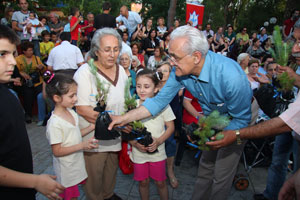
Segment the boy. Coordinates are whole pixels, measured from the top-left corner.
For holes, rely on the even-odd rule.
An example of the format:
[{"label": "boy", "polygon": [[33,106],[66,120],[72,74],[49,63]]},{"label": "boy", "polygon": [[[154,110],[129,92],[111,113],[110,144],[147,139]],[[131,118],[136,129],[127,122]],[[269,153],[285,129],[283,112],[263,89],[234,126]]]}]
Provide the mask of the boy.
[{"label": "boy", "polygon": [[45,31],[42,31],[41,36],[42,34],[42,40],[43,40],[40,44],[40,48],[41,58],[43,63],[46,63],[47,60],[50,52],[54,47],[54,43],[50,41],[50,34],[47,30],[43,30]]},{"label": "boy", "polygon": [[48,175],[44,174],[40,175],[33,175],[33,171],[31,149],[24,121],[24,114],[20,104],[17,99],[7,88],[4,84],[10,81],[16,62],[14,58],[14,54],[16,50],[16,46],[19,42],[18,36],[9,28],[3,25],[0,25],[0,105],[0,118],[1,122],[0,131],[0,193],[1,199],[27,199],[25,200],[35,199],[36,190],[40,192],[50,199],[61,199],[58,194],[62,193],[64,187],[54,181],[55,176]]}]

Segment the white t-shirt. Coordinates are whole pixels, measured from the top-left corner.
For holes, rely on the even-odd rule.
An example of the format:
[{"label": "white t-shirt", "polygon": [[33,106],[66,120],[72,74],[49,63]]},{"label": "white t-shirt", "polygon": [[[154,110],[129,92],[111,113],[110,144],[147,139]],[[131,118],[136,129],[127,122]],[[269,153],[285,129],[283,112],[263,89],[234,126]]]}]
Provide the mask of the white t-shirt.
[{"label": "white t-shirt", "polygon": [[[83,155],[83,151],[78,151],[69,155],[60,157],[55,157],[53,154],[53,166],[57,179],[55,179],[65,187],[73,186],[78,184],[87,178],[87,173],[85,167],[85,163]],[[75,120],[77,126],[75,126],[69,122],[58,116],[53,113],[47,123],[46,135],[50,145],[62,143],[61,144],[62,147],[67,147],[78,144],[82,142],[82,138],[81,133],[79,128],[78,115],[71,109],[67,109],[71,114]]]},{"label": "white t-shirt", "polygon": [[[88,64],[84,64],[75,72],[73,79],[77,82],[78,86],[77,94],[78,100],[76,106],[87,106],[96,107],[96,103],[97,103],[95,98],[97,94],[96,79],[92,73],[90,72],[90,68]],[[107,103],[106,110],[113,111],[113,114],[118,115],[123,114],[124,110],[124,92],[126,83],[128,79],[127,75],[123,67],[117,66],[117,76],[116,80],[114,84],[110,83],[106,77],[102,74],[97,73],[98,77],[101,81],[106,83],[104,87],[108,87],[110,85],[109,91],[107,99]],[[103,140],[99,141],[99,148],[88,151],[90,152],[98,152],[121,151],[121,140],[122,139],[118,138],[114,140]],[[82,128],[88,127],[90,123],[82,117],[80,115],[79,120],[79,126]],[[83,139],[86,140],[94,136],[94,131],[84,137]]]},{"label": "white t-shirt", "polygon": [[[147,131],[151,133],[152,137],[159,138],[165,131],[165,122],[168,122],[174,120],[176,118],[170,106],[168,105],[165,109],[161,111],[158,115],[154,116],[141,120],[141,121],[147,129]],[[165,145],[164,143],[158,146],[158,152],[152,154],[140,152],[137,148],[133,147],[132,148],[132,152],[130,153],[130,157],[132,161],[132,162],[136,163],[141,164],[148,162],[156,162],[164,160],[167,158],[165,151]],[[139,104],[139,100],[137,100],[138,106]]]},{"label": "white t-shirt", "polygon": [[53,48],[50,53],[47,61],[47,65],[53,67],[53,70],[72,69],[78,69],[78,68],[77,64],[82,63],[84,60],[82,54],[80,50],[77,46],[71,44],[67,41],[63,41],[61,44]]}]

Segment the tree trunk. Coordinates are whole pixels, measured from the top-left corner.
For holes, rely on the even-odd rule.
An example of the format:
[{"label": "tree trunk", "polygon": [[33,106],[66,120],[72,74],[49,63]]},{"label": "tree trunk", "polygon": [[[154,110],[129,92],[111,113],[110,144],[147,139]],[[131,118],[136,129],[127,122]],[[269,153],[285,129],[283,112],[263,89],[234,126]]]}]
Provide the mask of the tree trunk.
[{"label": "tree trunk", "polygon": [[174,20],[176,13],[176,6],[177,0],[170,0],[170,4],[168,12],[168,16],[167,23],[168,28],[172,27],[173,25]]}]

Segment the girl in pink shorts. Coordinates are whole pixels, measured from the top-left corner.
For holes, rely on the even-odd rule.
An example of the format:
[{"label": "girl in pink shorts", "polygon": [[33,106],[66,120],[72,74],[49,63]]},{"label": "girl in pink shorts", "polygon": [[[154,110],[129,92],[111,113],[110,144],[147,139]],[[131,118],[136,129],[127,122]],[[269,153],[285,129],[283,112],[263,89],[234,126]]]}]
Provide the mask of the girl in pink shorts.
[{"label": "girl in pink shorts", "polygon": [[[151,132],[153,140],[153,143],[146,147],[142,145],[136,141],[130,141],[130,143],[133,147],[131,152],[130,157],[134,164],[134,180],[139,181],[139,189],[140,195],[142,200],[149,199],[149,183],[150,177],[154,180],[158,190],[161,200],[168,200],[168,191],[166,181],[166,174],[165,169],[166,159],[165,146],[164,142],[174,131],[174,121],[175,117],[169,105],[158,115],[148,118],[141,121],[147,129],[147,131]],[[137,93],[140,98],[141,99],[137,100],[138,105],[142,104],[146,99],[154,96],[158,91],[158,85],[164,74],[147,69],[143,69],[140,71],[138,71],[136,78],[136,87]]]}]

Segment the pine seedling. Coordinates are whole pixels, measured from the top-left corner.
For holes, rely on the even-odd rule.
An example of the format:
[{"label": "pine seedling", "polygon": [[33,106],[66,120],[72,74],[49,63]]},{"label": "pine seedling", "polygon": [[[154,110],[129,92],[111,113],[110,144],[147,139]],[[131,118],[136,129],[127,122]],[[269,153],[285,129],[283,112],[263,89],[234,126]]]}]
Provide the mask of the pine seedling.
[{"label": "pine seedling", "polygon": [[136,108],[137,104],[136,99],[136,95],[131,96],[130,91],[130,87],[132,82],[132,78],[128,78],[127,82],[126,82],[124,91],[125,95],[125,111],[129,111]]}]

